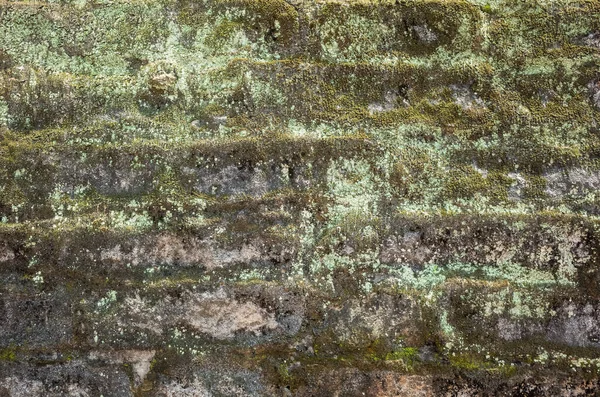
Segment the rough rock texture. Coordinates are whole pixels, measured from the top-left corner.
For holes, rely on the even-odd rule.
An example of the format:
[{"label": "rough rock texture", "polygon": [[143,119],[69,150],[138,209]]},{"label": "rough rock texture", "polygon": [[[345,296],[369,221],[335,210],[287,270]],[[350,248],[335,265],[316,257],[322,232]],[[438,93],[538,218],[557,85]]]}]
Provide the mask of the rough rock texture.
[{"label": "rough rock texture", "polygon": [[600,11],[599,0],[92,0],[10,1],[0,1],[0,396],[571,396],[600,395]]}]

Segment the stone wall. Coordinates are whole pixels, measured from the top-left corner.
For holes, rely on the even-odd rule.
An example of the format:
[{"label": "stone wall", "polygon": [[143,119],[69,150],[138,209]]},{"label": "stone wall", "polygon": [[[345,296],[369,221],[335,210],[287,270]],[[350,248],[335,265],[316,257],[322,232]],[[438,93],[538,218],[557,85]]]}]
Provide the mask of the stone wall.
[{"label": "stone wall", "polygon": [[31,396],[579,396],[600,394],[600,126],[600,1],[592,0],[102,0],[6,1],[0,1],[0,397]]}]

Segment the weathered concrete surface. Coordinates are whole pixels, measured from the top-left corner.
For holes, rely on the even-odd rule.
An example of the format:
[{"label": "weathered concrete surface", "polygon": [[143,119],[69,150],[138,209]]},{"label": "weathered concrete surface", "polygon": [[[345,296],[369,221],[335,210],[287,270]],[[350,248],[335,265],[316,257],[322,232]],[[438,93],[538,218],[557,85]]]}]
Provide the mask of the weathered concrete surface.
[{"label": "weathered concrete surface", "polygon": [[146,0],[0,1],[0,397],[29,396],[577,396],[599,395],[600,347],[600,142],[600,1],[594,0],[489,1],[473,0]]}]

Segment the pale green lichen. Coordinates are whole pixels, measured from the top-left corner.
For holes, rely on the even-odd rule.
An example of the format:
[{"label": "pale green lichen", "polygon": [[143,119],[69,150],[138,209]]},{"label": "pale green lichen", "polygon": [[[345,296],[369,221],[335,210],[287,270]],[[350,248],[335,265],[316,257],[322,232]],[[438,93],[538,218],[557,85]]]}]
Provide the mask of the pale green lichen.
[{"label": "pale green lichen", "polygon": [[97,303],[97,307],[99,311],[107,310],[113,303],[117,301],[117,291],[112,290],[107,292],[105,297],[101,298]]}]

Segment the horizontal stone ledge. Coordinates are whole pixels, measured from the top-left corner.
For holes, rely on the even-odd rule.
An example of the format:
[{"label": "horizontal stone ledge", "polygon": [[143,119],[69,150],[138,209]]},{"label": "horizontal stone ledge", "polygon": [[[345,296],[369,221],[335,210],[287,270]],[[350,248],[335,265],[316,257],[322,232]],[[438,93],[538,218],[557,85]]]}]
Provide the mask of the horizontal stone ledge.
[{"label": "horizontal stone ledge", "polygon": [[287,187],[308,188],[311,184],[311,179],[321,180],[330,160],[353,157],[360,155],[372,158],[383,150],[363,135],[353,136],[316,139],[297,138],[282,136],[267,140],[252,138],[221,141],[200,141],[183,145],[174,144],[164,145],[154,142],[130,145],[76,146],[40,143],[33,145],[16,143],[6,145],[7,156],[0,160],[0,166],[5,166],[13,187],[28,195],[35,202],[46,201],[53,192],[72,194],[76,188],[84,191],[90,187],[102,195],[131,196],[151,193],[162,183],[174,182],[181,189],[211,195],[247,195],[260,196],[270,191]]}]

